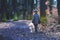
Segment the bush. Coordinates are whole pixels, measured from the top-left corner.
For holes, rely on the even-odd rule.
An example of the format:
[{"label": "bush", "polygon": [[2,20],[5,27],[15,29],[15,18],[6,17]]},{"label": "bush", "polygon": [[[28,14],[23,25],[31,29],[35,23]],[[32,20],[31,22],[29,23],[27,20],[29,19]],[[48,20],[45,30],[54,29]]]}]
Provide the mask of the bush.
[{"label": "bush", "polygon": [[14,16],[13,20],[14,18],[14,22],[15,21],[19,20],[18,19],[17,13],[15,13]]},{"label": "bush", "polygon": [[47,20],[45,16],[41,16],[40,19],[41,23],[47,23]]}]

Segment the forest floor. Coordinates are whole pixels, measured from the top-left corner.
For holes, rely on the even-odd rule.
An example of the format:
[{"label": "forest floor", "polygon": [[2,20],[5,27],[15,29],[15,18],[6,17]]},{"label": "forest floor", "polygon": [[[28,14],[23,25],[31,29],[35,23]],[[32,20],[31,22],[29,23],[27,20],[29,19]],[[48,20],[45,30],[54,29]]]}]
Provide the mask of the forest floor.
[{"label": "forest floor", "polygon": [[[60,32],[55,31],[55,32],[49,30],[49,28],[47,29],[47,31],[44,32],[44,31],[41,31],[39,30],[39,32],[36,33],[36,32],[34,32],[34,25],[32,24],[31,20],[18,20],[19,21],[3,22],[3,23],[0,23],[0,40],[60,40]],[[39,24],[39,27],[42,26]],[[49,31],[48,30],[49,30]]]}]

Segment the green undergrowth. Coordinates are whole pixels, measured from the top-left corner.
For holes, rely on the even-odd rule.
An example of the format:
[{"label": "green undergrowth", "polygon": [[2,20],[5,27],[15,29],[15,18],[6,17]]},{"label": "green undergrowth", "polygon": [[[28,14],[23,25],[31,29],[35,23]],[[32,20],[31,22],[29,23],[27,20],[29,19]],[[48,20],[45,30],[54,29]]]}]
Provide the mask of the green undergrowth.
[{"label": "green undergrowth", "polygon": [[41,16],[40,19],[41,23],[47,23],[47,20],[45,16]]}]

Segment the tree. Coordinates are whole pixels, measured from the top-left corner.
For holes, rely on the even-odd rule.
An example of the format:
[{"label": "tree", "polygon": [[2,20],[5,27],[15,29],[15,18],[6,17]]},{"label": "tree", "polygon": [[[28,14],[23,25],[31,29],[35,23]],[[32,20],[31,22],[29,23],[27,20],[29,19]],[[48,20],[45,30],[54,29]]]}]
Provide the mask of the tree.
[{"label": "tree", "polygon": [[50,13],[51,14],[52,14],[52,10],[53,0],[49,0],[49,5],[50,11],[49,9]]},{"label": "tree", "polygon": [[42,23],[46,23],[47,22],[46,15],[46,11],[47,7],[45,3],[47,0],[40,0],[40,19]]},{"label": "tree", "polygon": [[33,7],[34,1],[35,0],[28,0],[28,5],[27,9],[28,13],[28,17],[30,20],[32,16],[32,12],[34,5]]},{"label": "tree", "polygon": [[6,3],[7,5],[6,0],[1,0],[1,17],[2,21],[6,21],[6,12],[7,10],[6,11],[7,6]]},{"label": "tree", "polygon": [[18,20],[17,11],[17,0],[12,0],[12,5],[13,17],[14,20]]},{"label": "tree", "polygon": [[0,21],[2,21],[2,18],[1,13],[2,15],[1,10],[1,0],[0,1]]},{"label": "tree", "polygon": [[57,0],[57,4],[58,12],[58,22],[60,25],[60,0]]},{"label": "tree", "polygon": [[44,11],[48,8],[47,7],[45,3],[47,0],[40,0],[40,10],[41,16],[46,16],[46,12]]}]

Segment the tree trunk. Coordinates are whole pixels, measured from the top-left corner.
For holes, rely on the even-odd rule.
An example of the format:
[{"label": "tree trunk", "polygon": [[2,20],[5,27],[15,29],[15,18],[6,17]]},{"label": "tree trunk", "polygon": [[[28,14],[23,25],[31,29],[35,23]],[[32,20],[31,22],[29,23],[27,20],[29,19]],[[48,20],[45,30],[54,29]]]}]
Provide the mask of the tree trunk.
[{"label": "tree trunk", "polygon": [[57,4],[58,12],[58,22],[60,25],[60,0],[57,0]]},{"label": "tree trunk", "polygon": [[1,17],[2,21],[6,21],[6,11],[7,5],[6,4],[6,0],[1,0]]},{"label": "tree trunk", "polygon": [[46,0],[40,0],[40,10],[41,16],[46,16],[46,12],[44,11],[48,8],[47,7],[45,4]]},{"label": "tree trunk", "polygon": [[49,9],[51,16],[52,14],[52,10],[53,0],[49,0],[50,6],[49,4],[50,11]]}]

